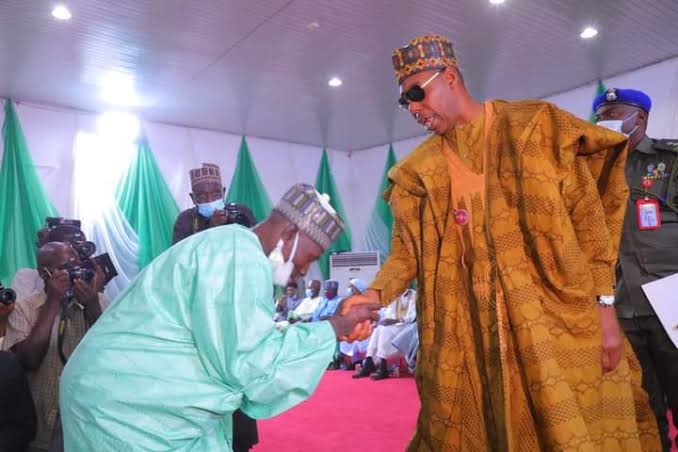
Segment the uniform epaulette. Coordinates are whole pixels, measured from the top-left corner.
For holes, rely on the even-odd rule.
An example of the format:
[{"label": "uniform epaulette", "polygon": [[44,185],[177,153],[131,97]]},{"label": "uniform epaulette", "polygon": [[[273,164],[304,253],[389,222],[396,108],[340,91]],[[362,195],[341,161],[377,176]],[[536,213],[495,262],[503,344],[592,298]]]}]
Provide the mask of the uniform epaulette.
[{"label": "uniform epaulette", "polygon": [[654,148],[659,150],[672,151],[678,153],[678,139],[661,139],[655,141],[653,145]]}]

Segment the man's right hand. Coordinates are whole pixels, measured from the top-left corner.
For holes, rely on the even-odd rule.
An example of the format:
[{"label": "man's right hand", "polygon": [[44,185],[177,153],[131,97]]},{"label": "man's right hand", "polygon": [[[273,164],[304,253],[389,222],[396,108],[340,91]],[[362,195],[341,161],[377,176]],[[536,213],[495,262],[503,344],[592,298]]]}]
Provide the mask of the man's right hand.
[{"label": "man's right hand", "polygon": [[45,290],[47,297],[48,304],[54,304],[59,305],[66,292],[72,285],[68,273],[64,270],[55,271],[47,282]]},{"label": "man's right hand", "polygon": [[370,324],[370,322],[379,318],[379,310],[381,307],[380,303],[370,302],[364,303],[357,303],[346,306],[341,306],[334,315],[328,319],[335,331],[336,336],[340,339],[346,337],[355,329],[357,325],[364,323]]},{"label": "man's right hand", "polygon": [[[342,301],[339,311],[343,312],[343,310],[349,309],[354,306],[362,304],[366,304],[377,303],[381,309],[380,298],[380,292],[372,289],[368,289],[361,295],[354,295]],[[365,321],[358,323],[350,333],[340,338],[342,341],[351,342],[359,340],[363,340],[370,336],[372,331],[372,324],[370,320],[365,320]],[[373,320],[378,321],[378,316]]]}]

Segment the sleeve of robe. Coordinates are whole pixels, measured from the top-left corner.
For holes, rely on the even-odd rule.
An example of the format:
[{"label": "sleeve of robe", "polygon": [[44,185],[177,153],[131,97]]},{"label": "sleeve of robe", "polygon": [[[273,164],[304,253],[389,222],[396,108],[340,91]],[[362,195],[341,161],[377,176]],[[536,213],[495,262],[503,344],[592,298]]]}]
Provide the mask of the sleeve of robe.
[{"label": "sleeve of robe", "polygon": [[416,260],[403,239],[402,224],[398,203],[407,202],[414,202],[411,197],[405,197],[402,188],[395,186],[387,192],[386,196],[392,209],[394,220],[391,245],[391,252],[369,288],[380,291],[380,301],[385,306],[389,305],[392,301],[401,296],[404,291],[409,288],[412,281],[416,276],[417,268]]},{"label": "sleeve of robe", "polygon": [[209,244],[207,249],[197,249],[195,258],[200,282],[194,286],[194,303],[191,309],[192,328],[198,352],[210,376],[234,391],[242,394],[241,410],[253,418],[268,418],[285,411],[309,397],[315,389],[335,351],[336,339],[333,328],[328,321],[311,324],[295,324],[282,331],[276,329],[273,320],[273,285],[270,264],[261,251],[258,240],[254,234],[241,232],[224,237],[234,243]]},{"label": "sleeve of robe", "polygon": [[614,294],[615,274],[614,269],[616,264],[628,192],[625,177],[626,148],[627,142],[626,137],[577,118],[566,112],[552,106],[548,111],[556,125],[559,155],[566,172],[562,187],[563,199],[575,231],[580,248],[587,258],[594,285],[592,296]]}]

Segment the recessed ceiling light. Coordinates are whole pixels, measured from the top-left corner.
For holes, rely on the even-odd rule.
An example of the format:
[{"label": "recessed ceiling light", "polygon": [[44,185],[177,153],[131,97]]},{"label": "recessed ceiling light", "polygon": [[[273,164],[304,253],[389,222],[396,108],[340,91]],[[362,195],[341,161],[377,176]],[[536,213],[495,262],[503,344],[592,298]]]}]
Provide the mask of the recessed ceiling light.
[{"label": "recessed ceiling light", "polygon": [[110,71],[102,76],[99,82],[100,94],[101,99],[108,104],[125,107],[135,107],[139,106],[141,102],[136,87],[136,81],[132,75],[127,73]]},{"label": "recessed ceiling light", "polygon": [[581,39],[590,39],[594,37],[598,34],[598,30],[592,26],[588,26],[590,27],[586,27],[580,34]]},{"label": "recessed ceiling light", "polygon": [[494,5],[497,5],[505,3],[505,0],[490,0],[490,3]]},{"label": "recessed ceiling light", "polygon": [[70,11],[65,5],[61,4],[56,4],[53,8],[51,13],[53,17],[59,20],[63,20],[64,21],[69,20],[73,17]]},{"label": "recessed ceiling light", "polygon": [[320,25],[317,21],[313,21],[308,24],[307,25],[306,27],[308,31],[317,31],[320,29]]},{"label": "recessed ceiling light", "polygon": [[328,81],[328,85],[335,88],[340,86],[344,83],[343,82],[340,78],[334,77]]}]

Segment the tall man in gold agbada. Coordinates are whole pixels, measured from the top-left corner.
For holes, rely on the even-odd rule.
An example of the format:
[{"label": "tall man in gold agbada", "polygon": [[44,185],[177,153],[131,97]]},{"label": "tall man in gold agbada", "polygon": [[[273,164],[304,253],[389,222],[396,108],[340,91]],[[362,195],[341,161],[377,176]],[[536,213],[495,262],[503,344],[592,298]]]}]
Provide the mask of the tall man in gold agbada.
[{"label": "tall man in gold agbada", "polygon": [[451,43],[441,36],[422,36],[393,52],[393,63],[401,92],[400,103],[427,129],[435,133],[388,173],[392,184],[386,195],[395,218],[391,254],[365,296],[348,300],[345,305],[377,299],[386,303],[400,295],[416,277],[420,294],[418,301],[420,350],[416,377],[422,404],[416,432],[408,451],[488,450],[530,451],[543,450],[620,451],[659,450],[656,424],[641,385],[640,368],[617,323],[613,306],[614,270],[628,191],[624,177],[626,137],[582,121],[544,101],[475,101],[466,90]]}]

